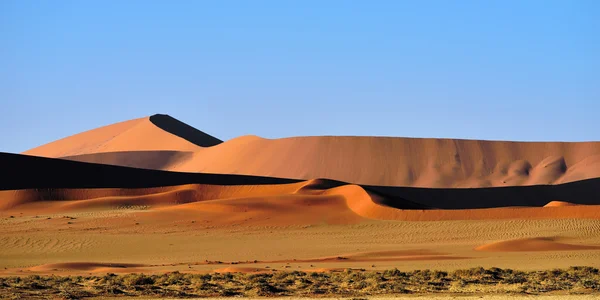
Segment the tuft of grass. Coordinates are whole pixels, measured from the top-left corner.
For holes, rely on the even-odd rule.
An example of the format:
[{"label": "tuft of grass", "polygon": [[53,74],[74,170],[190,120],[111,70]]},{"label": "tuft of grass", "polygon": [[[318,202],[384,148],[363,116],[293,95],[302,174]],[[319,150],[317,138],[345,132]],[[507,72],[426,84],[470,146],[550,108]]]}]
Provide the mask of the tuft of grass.
[{"label": "tuft of grass", "polygon": [[321,273],[317,272],[285,271],[252,274],[234,273],[195,274],[172,272],[158,275],[134,274],[117,275],[110,273],[100,276],[44,276],[34,275],[18,277],[0,277],[0,298],[5,299],[84,299],[89,297],[136,296],[169,297],[183,298],[194,297],[207,297],[256,296],[260,297],[281,296],[312,297],[351,297],[356,300],[365,300],[367,296],[378,295],[452,293],[471,293],[504,294],[510,293],[539,294],[558,291],[569,293],[600,293],[600,271],[594,267],[578,267],[538,271],[517,271],[510,269],[491,268],[487,269],[481,268],[464,269],[451,272],[429,270],[401,271],[397,269],[381,271],[371,271],[347,269],[341,272]]}]

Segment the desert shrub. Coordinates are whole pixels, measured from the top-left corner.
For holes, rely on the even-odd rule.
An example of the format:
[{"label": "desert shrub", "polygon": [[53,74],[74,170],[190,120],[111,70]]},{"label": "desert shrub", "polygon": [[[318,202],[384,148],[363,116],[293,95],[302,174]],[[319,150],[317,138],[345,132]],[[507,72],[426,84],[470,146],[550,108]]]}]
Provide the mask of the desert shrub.
[{"label": "desert shrub", "polygon": [[501,281],[500,282],[504,284],[518,284],[525,283],[528,281],[525,273],[523,272],[507,272],[503,277]]},{"label": "desert shrub", "polygon": [[110,297],[119,295],[136,296],[171,297],[289,296],[322,297],[356,297],[372,295],[418,293],[530,293],[543,293],[557,291],[569,293],[594,292],[600,291],[600,273],[597,268],[585,267],[572,267],[567,269],[558,269],[542,271],[518,271],[509,269],[489,268],[473,268],[449,272],[430,270],[419,270],[408,272],[403,272],[397,269],[381,271],[346,270],[342,272],[322,273],[313,272],[309,273],[295,271],[252,274],[233,273],[215,274],[190,274],[174,272],[159,275],[127,274],[122,275],[108,274],[101,276],[41,276],[37,275],[25,276],[0,277],[0,299],[39,299],[41,294],[54,296],[64,299],[78,299],[87,297],[102,296]]},{"label": "desert shrub", "polygon": [[142,274],[138,274],[134,273],[132,274],[124,275],[123,278],[123,284],[126,286],[131,287],[147,285],[152,285],[156,282],[155,281],[153,277]]}]

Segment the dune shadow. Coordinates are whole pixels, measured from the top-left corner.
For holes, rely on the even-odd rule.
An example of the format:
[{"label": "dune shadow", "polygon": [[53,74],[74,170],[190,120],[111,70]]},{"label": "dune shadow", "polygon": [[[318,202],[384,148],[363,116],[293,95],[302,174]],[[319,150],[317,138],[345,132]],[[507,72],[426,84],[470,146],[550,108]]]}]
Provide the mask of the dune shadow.
[{"label": "dune shadow", "polygon": [[[0,183],[0,190],[82,188],[139,188],[160,187],[190,184],[235,185],[286,184],[300,182],[304,180],[257,176],[226,174],[194,173],[173,172],[93,163],[6,153],[0,153],[0,173],[3,179]],[[366,191],[373,196],[373,200],[378,204],[400,209],[469,209],[511,207],[542,207],[553,201],[562,201],[574,204],[600,204],[600,178],[590,179],[555,185],[543,185],[483,188],[421,188],[359,185]],[[340,181],[324,179],[310,180],[302,189],[328,189],[348,184]],[[164,155],[168,161],[168,155]]]},{"label": "dune shadow", "polygon": [[198,146],[203,147],[209,147],[217,145],[223,142],[223,141],[203,132],[168,115],[162,114],[156,114],[149,117],[150,122],[151,122],[156,126],[163,130],[186,140]]},{"label": "dune shadow", "polygon": [[397,203],[408,201],[417,203],[427,208],[446,209],[477,209],[507,207],[544,207],[549,203],[557,200],[575,204],[591,205],[600,204],[600,178],[595,178],[554,185],[540,185],[501,187],[478,188],[427,188],[405,187],[375,186],[364,186],[364,188],[382,195],[386,199],[386,205],[394,207],[395,198],[403,199]]}]

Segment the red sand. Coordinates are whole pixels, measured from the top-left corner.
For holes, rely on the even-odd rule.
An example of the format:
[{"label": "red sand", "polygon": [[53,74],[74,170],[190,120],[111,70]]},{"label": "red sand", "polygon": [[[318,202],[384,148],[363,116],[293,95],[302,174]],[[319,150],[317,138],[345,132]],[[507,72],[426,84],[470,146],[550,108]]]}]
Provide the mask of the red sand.
[{"label": "red sand", "polygon": [[[425,187],[482,187],[554,184],[600,177],[600,142],[517,142],[419,138],[329,136],[274,139],[265,139],[255,136],[244,136],[210,147],[200,147],[165,131],[150,122],[150,118],[141,118],[88,131],[24,152],[28,154],[49,157],[69,157],[69,159],[175,171],[255,175],[300,179],[325,178],[358,184]],[[139,156],[154,151],[164,151],[154,154],[154,159],[138,160]],[[166,162],[157,165],[156,159]]]},{"label": "red sand", "polygon": [[[158,123],[150,117],[115,124],[81,133],[25,152],[30,155],[158,170],[256,175],[304,180],[291,184],[276,178],[256,179],[237,178],[237,183],[222,178],[180,182],[185,174],[128,169],[79,163],[63,160],[34,158],[18,155],[4,159],[5,163],[24,160],[32,165],[10,167],[18,181],[6,181],[18,186],[0,191],[0,216],[18,228],[5,241],[12,241],[11,247],[29,247],[34,241],[23,240],[23,235],[42,222],[33,216],[75,212],[90,213],[77,222],[45,218],[44,228],[83,239],[86,231],[113,228],[112,220],[117,220],[148,236],[181,232],[189,235],[189,239],[218,230],[229,233],[246,230],[252,235],[257,228],[267,238],[275,229],[320,226],[332,232],[374,225],[384,231],[371,234],[392,245],[394,237],[386,234],[408,224],[394,221],[432,221],[469,220],[465,222],[446,222],[457,228],[471,221],[480,220],[481,228],[494,228],[486,222],[493,220],[560,220],[600,220],[600,205],[575,205],[575,203],[595,204],[596,181],[579,181],[600,177],[600,142],[571,143],[551,142],[520,142],[374,137],[300,137],[269,140],[254,136],[244,136],[224,142],[163,116]],[[471,243],[461,255],[450,251],[404,250],[361,252],[294,260],[272,259],[261,263],[336,264],[346,262],[368,264],[374,262],[445,261],[466,259],[474,252],[505,252],[583,250],[596,250],[600,246],[562,243],[553,238],[537,238],[503,240],[474,247]],[[430,199],[432,210],[412,198],[389,194],[368,185],[449,188],[504,187],[511,192],[497,196],[490,208],[472,209],[494,196],[487,192],[485,197],[471,197],[476,189],[467,189],[452,201]],[[158,265],[81,262],[57,262],[50,264],[43,260],[43,265],[23,269],[34,273],[65,272],[137,272]],[[558,184],[576,181],[586,185],[572,185],[562,190],[566,196],[547,195],[547,191],[529,185],[542,184]],[[247,264],[240,266],[211,269],[220,272],[270,272],[267,268]],[[528,201],[540,207],[518,207],[505,196],[516,194],[535,197],[542,202]],[[78,177],[98,179],[124,177],[101,185],[79,185]],[[448,206],[444,201],[453,203],[463,201],[468,209],[434,209]],[[123,173],[140,175],[132,187],[112,183],[134,181]],[[134,207],[135,221],[119,210]],[[443,228],[428,234],[438,239],[445,234]],[[160,185],[137,185],[158,177]],[[586,200],[570,199],[577,190]],[[451,241],[437,246],[453,249]],[[356,236],[353,245],[359,245],[363,236]],[[86,174],[80,170],[98,170],[97,174]],[[59,172],[72,172],[71,176],[58,176]],[[186,257],[185,246],[180,247],[181,256]],[[169,185],[162,178],[174,178]],[[481,230],[484,235],[490,240],[487,229]],[[43,251],[46,244],[35,242]],[[31,219],[16,220],[15,215]],[[335,270],[327,266],[316,270]],[[425,229],[431,223],[420,223]],[[76,251],[75,245],[67,250]]]},{"label": "red sand", "polygon": [[291,184],[269,185],[237,185],[227,186],[194,184],[188,185],[157,188],[131,189],[58,189],[53,192],[56,198],[41,200],[47,197],[44,191],[34,190],[0,191],[0,211],[18,211],[31,215],[72,211],[109,210],[121,207],[149,207],[153,209],[142,217],[149,219],[207,219],[223,225],[235,223],[283,225],[296,224],[314,224],[322,222],[341,224],[353,224],[365,219],[423,221],[446,220],[525,219],[579,218],[600,219],[600,206],[519,207],[506,207],[483,209],[440,210],[398,209],[376,203],[378,196],[370,194],[359,186],[351,184],[330,188],[323,182],[313,180]]}]

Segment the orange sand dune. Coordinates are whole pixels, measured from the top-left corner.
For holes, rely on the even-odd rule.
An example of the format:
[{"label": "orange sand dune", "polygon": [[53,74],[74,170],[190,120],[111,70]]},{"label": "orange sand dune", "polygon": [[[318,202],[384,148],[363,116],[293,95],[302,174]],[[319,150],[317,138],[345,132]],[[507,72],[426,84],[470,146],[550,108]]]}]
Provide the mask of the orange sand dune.
[{"label": "orange sand dune", "polygon": [[233,224],[260,225],[270,226],[329,223],[334,224],[355,224],[367,219],[380,220],[402,220],[413,221],[456,220],[577,218],[600,219],[600,206],[530,207],[508,207],[481,209],[444,210],[436,209],[419,209],[414,203],[397,199],[393,201],[394,207],[387,205],[388,201],[382,196],[368,191],[358,185],[342,184],[325,180],[312,180],[303,182],[284,184],[240,185],[221,185],[193,184],[165,187],[130,189],[111,188],[91,189],[33,189],[0,191],[0,212],[19,212],[33,215],[77,211],[112,210],[122,208],[151,208],[146,213],[138,215],[141,223],[156,224],[178,220],[192,223],[198,220],[203,220],[217,226],[227,226]]},{"label": "orange sand dune", "polygon": [[60,211],[83,210],[98,208],[112,209],[123,206],[151,206],[156,207],[202,201],[231,198],[236,196],[241,197],[261,197],[280,195],[292,193],[302,185],[300,184],[262,185],[232,185],[226,186],[193,184],[177,186],[132,189],[110,188],[88,189],[33,189],[0,191],[0,211],[18,207],[22,209],[23,205],[35,206],[41,204],[47,204],[44,209],[52,209]]},{"label": "orange sand dune", "polygon": [[552,201],[547,204],[543,206],[546,207],[557,207],[572,206],[579,205],[574,203],[562,201]]},{"label": "orange sand dune", "polygon": [[[268,140],[255,136],[245,136],[223,142],[167,116],[156,116],[124,122],[81,133],[29,151],[24,155],[0,153],[0,172],[3,176],[0,187],[0,267],[4,267],[3,274],[59,274],[155,272],[182,270],[193,272],[211,272],[218,266],[217,272],[267,272],[273,268],[306,270],[339,270],[347,268],[454,268],[477,265],[517,267],[560,266],[598,264],[599,251],[560,251],[600,249],[597,233],[600,223],[600,185],[600,143],[542,143],[375,137],[301,137]],[[571,237],[572,244],[548,238],[506,240],[518,236],[555,236]],[[134,264],[109,264],[113,261]]]},{"label": "orange sand dune", "polygon": [[[512,186],[562,183],[600,177],[600,142],[517,142],[419,138],[327,136],[266,139],[255,136],[243,136],[223,143],[168,116],[157,115],[152,117],[123,122],[89,131],[30,150],[23,154],[51,157],[64,157],[74,160],[121,165],[142,168],[189,172],[256,175],[298,179],[325,178],[366,185],[464,188],[479,187]],[[178,124],[181,126],[167,126],[163,124]],[[148,151],[162,151],[153,154]]]},{"label": "orange sand dune", "polygon": [[360,184],[395,186],[436,187],[475,187],[510,186],[560,183],[600,177],[600,142],[578,143],[538,142],[513,142],[436,139],[371,137],[300,137],[269,140],[254,137],[234,139],[213,147],[198,150],[193,157],[175,165],[173,171],[204,172],[260,175],[300,179],[327,178]]},{"label": "orange sand dune", "polygon": [[316,180],[291,184],[269,185],[235,185],[225,186],[200,184],[155,188],[129,189],[69,189],[0,191],[0,211],[19,211],[34,214],[71,211],[108,210],[124,207],[151,207],[155,209],[141,217],[148,219],[170,219],[174,214],[182,214],[188,217],[210,220],[223,224],[229,224],[244,220],[252,220],[270,224],[308,224],[324,222],[333,223],[356,223],[363,217],[378,217],[378,210],[387,208],[374,203],[370,195],[359,186],[351,185],[329,188],[329,184],[323,182],[323,187],[315,186]]},{"label": "orange sand dune", "polygon": [[[22,154],[49,157],[59,157],[74,156],[83,154],[126,151],[162,151],[166,150],[183,151],[192,151],[197,150],[204,146],[214,146],[222,141],[195,129],[168,116],[162,115],[154,115],[154,116],[122,122],[79,133],[27,151]],[[150,158],[137,163],[149,163],[151,168],[161,168],[153,163]]]},{"label": "orange sand dune", "polygon": [[[135,206],[168,206],[178,210],[205,210],[212,204],[211,210],[249,210],[266,215],[280,210],[295,213],[320,209],[325,211],[327,206],[339,207],[336,212],[350,211],[364,218],[396,220],[491,219],[518,217],[559,218],[575,216],[579,218],[598,218],[598,211],[595,207],[581,206],[551,207],[540,208],[555,199],[581,204],[599,204],[600,178],[555,185],[464,189],[444,189],[364,186],[323,179],[299,181],[278,178],[220,174],[184,173],[139,169],[13,154],[0,154],[0,162],[3,166],[4,179],[0,184],[0,210],[12,209],[27,203],[53,211],[109,208]],[[218,204],[210,202],[201,203],[207,200],[219,200]],[[321,214],[309,214],[310,218]],[[473,208],[486,208],[477,211]],[[233,214],[227,216],[240,217]]]},{"label": "orange sand dune", "polygon": [[555,238],[524,238],[526,239],[521,239],[495,242],[474,248],[478,251],[499,252],[510,252],[533,251],[557,251],[590,250],[600,249],[600,246],[570,244],[557,242]]}]

